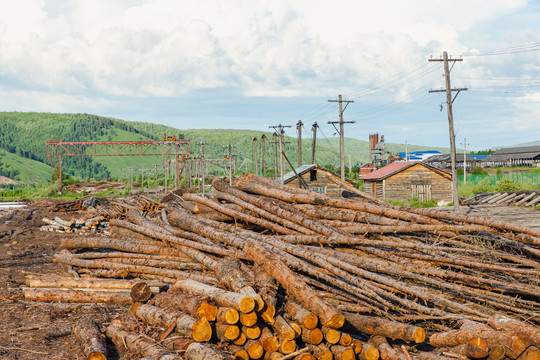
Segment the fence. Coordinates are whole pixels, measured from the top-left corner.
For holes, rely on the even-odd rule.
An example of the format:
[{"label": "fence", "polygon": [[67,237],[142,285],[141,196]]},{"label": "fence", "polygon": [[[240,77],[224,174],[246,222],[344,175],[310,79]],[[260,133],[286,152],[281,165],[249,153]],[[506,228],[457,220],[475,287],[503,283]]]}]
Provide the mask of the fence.
[{"label": "fence", "polygon": [[[490,175],[467,175],[466,179],[466,183],[474,184],[478,184],[483,180],[487,178],[490,184],[495,185],[502,179],[509,179],[514,180],[520,183],[538,185],[540,185],[540,172],[533,172],[531,173],[510,173]],[[457,180],[458,184],[463,184],[464,179],[464,175],[458,175]]]}]

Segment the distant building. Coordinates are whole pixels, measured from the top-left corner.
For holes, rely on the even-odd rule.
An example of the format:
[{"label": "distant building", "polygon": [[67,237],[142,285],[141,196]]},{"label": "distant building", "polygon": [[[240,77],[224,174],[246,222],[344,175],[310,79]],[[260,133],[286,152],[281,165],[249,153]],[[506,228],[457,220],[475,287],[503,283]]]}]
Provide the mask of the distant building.
[{"label": "distant building", "polygon": [[[339,178],[339,175],[323,167],[316,164],[312,164],[310,165],[303,165],[295,169],[296,173],[300,176],[307,186],[309,190],[330,195],[341,196],[344,189],[340,186],[328,179],[327,174],[331,174]],[[284,184],[299,188],[303,188],[298,178],[295,173],[292,171],[284,175]],[[354,182],[348,179],[345,179],[346,182],[354,186]]]},{"label": "distant building", "polygon": [[371,173],[377,169],[374,164],[366,163],[364,164],[360,164],[359,167],[359,176],[362,177],[366,175]]},{"label": "distant building", "polygon": [[452,201],[452,187],[451,174],[430,165],[420,162],[394,162],[363,177],[364,183],[364,192],[385,200],[405,200],[411,196],[417,196],[420,202],[428,201],[433,199],[439,201]]},{"label": "distant building", "polygon": [[423,151],[403,152],[399,152],[399,157],[405,160],[406,161],[423,161],[434,155],[441,155],[442,153],[438,151],[434,150],[429,150],[427,151]]},{"label": "distant building", "polygon": [[503,148],[498,150],[485,159],[483,161],[486,167],[503,166],[537,166],[540,162],[540,146],[525,146],[523,147]]},{"label": "distant building", "polygon": [[[451,158],[450,154],[442,154],[440,155],[435,155],[428,158],[423,162],[443,170],[451,169]],[[466,165],[467,169],[472,169],[482,166],[482,160],[476,158],[472,156],[466,156]],[[464,164],[463,162],[464,156],[463,154],[456,154],[456,168],[463,168]]]}]

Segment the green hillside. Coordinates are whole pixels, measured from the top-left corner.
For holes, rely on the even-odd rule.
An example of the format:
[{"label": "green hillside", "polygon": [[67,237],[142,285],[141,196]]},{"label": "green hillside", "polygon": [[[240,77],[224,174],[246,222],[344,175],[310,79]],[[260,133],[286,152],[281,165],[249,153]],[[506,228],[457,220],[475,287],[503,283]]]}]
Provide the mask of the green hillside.
[{"label": "green hillside", "polygon": [[[79,141],[143,141],[163,139],[163,134],[182,136],[186,139],[191,139],[191,156],[199,156],[201,138],[206,143],[204,150],[206,159],[222,159],[225,152],[224,147],[234,144],[234,152],[237,156],[237,169],[244,171],[254,171],[253,138],[257,139],[257,152],[259,164],[262,158],[261,135],[266,134],[266,164],[268,169],[274,168],[274,149],[272,133],[249,130],[215,129],[181,130],[166,126],[139,122],[131,122],[88,114],[21,113],[17,112],[0,112],[0,151],[5,154],[2,158],[4,163],[0,168],[23,181],[36,178],[49,180],[52,170],[46,157],[46,140]],[[84,179],[88,178],[127,177],[129,166],[138,169],[161,169],[163,162],[162,158],[155,156],[134,156],[112,157],[102,156],[98,157],[80,157],[64,158],[62,168],[66,173]],[[316,162],[322,165],[339,164],[339,138],[328,139],[323,136],[317,139]],[[346,162],[354,164],[367,162],[369,158],[368,141],[347,138],[345,142]],[[293,137],[285,137],[285,153],[294,167],[298,164],[297,139]],[[311,139],[303,139],[302,147],[303,163],[309,163],[311,158]],[[393,152],[404,151],[404,145],[387,143],[387,150]],[[408,145],[409,151],[432,149],[444,152],[448,150]],[[223,169],[214,167],[208,170],[214,174],[223,174]]]},{"label": "green hillside", "polygon": [[[51,178],[52,172],[52,168],[45,164],[35,160],[28,159],[18,155],[5,151],[7,150],[0,149],[0,174],[9,177],[14,180],[25,183],[36,182],[46,182]],[[14,171],[16,175],[10,174],[10,171]]]}]

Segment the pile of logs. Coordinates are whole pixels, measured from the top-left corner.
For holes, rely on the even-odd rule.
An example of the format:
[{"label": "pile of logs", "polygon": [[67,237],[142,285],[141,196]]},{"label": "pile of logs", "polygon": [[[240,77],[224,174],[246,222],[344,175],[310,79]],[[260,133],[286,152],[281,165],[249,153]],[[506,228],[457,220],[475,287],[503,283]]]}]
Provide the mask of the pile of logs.
[{"label": "pile of logs", "polygon": [[[427,209],[394,207],[350,188],[362,198],[337,198],[285,186],[252,174],[234,180],[234,187],[219,179],[213,181],[214,192],[207,196],[189,193],[182,195],[182,208],[166,208],[152,212],[126,206],[125,219],[110,219],[109,236],[84,236],[61,240],[62,251],[55,255],[55,261],[70,267],[82,277],[71,281],[84,282],[88,276],[111,279],[95,281],[124,282],[124,291],[109,283],[106,291],[50,282],[42,286],[28,284],[25,294],[28,300],[127,303],[131,305],[125,316],[114,320],[105,331],[117,346],[139,356],[157,359],[174,359],[181,353],[188,359],[227,359],[232,355],[238,359],[277,359],[294,357],[298,359],[438,359],[443,358],[538,359],[540,343],[540,234],[531,229],[489,219]],[[63,291],[75,291],[75,295],[57,296]],[[133,281],[112,279],[136,279],[144,281],[133,286]],[[41,296],[32,296],[38,289]]]},{"label": "pile of logs", "polygon": [[64,233],[91,233],[102,232],[109,228],[109,216],[105,215],[99,215],[84,219],[77,219],[65,220],[57,216],[53,219],[43,218],[42,221],[48,224],[41,227],[40,230],[45,231],[54,231]]},{"label": "pile of logs", "polygon": [[521,191],[514,191],[491,193],[480,193],[463,201],[466,204],[497,205],[508,205],[528,207],[534,207],[540,204],[540,191],[527,191],[523,190]]}]

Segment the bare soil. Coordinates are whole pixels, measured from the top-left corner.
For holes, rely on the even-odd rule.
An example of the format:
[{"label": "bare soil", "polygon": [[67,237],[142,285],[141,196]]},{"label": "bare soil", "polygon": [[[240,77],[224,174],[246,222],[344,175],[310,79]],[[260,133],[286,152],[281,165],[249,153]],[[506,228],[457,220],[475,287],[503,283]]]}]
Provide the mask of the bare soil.
[{"label": "bare soil", "polygon": [[[44,224],[43,217],[53,218],[59,216],[66,220],[73,218],[87,218],[95,214],[95,210],[69,213],[51,213],[47,211],[54,203],[50,199],[26,204],[27,208],[11,209],[0,209],[0,359],[84,359],[83,355],[71,331],[78,319],[89,318],[99,322],[104,330],[110,320],[117,315],[126,311],[124,307],[95,304],[77,304],[37,303],[25,301],[20,287],[25,285],[25,274],[52,274],[67,275],[66,269],[53,262],[53,255],[59,251],[60,238],[81,235],[39,231]],[[481,215],[540,229],[540,211],[511,207],[485,207],[463,207],[462,211],[472,215]],[[110,359],[128,359],[130,357],[112,353]]]}]

